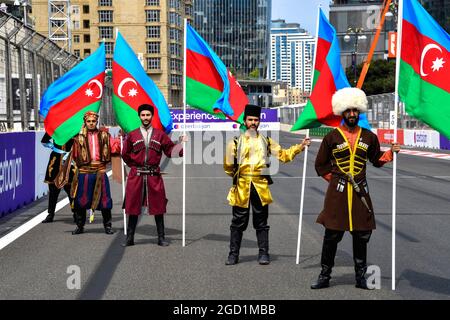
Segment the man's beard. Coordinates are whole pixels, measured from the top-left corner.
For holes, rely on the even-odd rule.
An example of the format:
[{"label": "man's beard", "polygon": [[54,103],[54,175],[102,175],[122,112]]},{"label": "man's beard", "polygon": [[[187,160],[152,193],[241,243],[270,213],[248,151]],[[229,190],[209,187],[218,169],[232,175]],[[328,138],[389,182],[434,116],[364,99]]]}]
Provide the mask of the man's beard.
[{"label": "man's beard", "polygon": [[149,127],[151,125],[151,121],[143,121],[141,122],[144,127]]},{"label": "man's beard", "polygon": [[359,116],[357,117],[351,117],[355,119],[355,121],[354,122],[350,122],[350,119],[345,117],[344,116],[344,121],[347,126],[351,128],[356,127],[358,124],[359,120]]}]

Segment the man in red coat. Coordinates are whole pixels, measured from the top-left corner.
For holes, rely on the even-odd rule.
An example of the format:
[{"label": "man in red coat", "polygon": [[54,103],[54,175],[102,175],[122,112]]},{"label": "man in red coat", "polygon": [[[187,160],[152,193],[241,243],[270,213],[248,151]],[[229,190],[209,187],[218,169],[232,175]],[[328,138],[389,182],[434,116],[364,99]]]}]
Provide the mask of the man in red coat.
[{"label": "man in red coat", "polygon": [[137,129],[129,133],[125,139],[122,154],[123,160],[131,169],[127,180],[125,202],[125,211],[128,216],[128,224],[126,241],[122,246],[129,246],[134,245],[134,235],[138,220],[138,216],[147,208],[149,214],[155,216],[155,220],[158,236],[158,245],[163,246],[167,246],[170,244],[165,240],[164,227],[164,221],[163,216],[166,212],[166,208],[167,202],[163,180],[161,176],[159,166],[163,153],[170,158],[174,156],[183,156],[183,151],[181,143],[187,141],[187,137],[181,136],[178,144],[173,143],[168,135],[164,132],[151,126],[154,111],[154,107],[147,104],[143,104],[138,108],[138,112],[142,125]]}]

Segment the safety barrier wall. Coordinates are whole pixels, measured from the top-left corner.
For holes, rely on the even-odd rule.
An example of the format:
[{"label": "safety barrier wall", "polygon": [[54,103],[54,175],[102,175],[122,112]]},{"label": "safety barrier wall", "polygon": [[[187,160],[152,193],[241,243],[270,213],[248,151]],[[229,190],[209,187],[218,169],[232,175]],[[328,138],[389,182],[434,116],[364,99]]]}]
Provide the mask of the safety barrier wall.
[{"label": "safety barrier wall", "polygon": [[43,147],[40,142],[44,132],[31,132],[4,133],[0,133],[0,217],[5,216],[47,194],[48,188],[44,181],[50,150]]}]

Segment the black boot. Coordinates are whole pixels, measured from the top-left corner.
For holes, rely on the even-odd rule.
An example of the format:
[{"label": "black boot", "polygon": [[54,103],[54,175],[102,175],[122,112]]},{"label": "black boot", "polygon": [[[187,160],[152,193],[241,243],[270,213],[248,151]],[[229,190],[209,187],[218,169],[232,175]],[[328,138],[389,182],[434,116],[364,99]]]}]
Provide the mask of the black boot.
[{"label": "black boot", "polygon": [[109,223],[104,226],[105,232],[105,234],[111,235],[115,233],[116,232],[112,229],[112,225],[113,224]]},{"label": "black boot", "polygon": [[44,223],[52,223],[54,219],[55,214],[53,213],[49,213],[46,218],[41,222]]},{"label": "black boot", "polygon": [[164,216],[162,215],[155,215],[155,220],[157,228],[158,238],[158,245],[161,246],[169,246],[169,242],[165,240],[164,225]]},{"label": "black boot", "polygon": [[235,229],[231,229],[230,240],[230,250],[228,258],[226,262],[224,263],[227,265],[234,265],[238,263],[239,261],[239,254],[243,233],[244,232]]},{"label": "black boot", "polygon": [[373,287],[368,288],[367,282],[365,276],[367,269],[367,244],[370,238],[371,232],[352,232],[353,240],[353,256],[355,272],[355,277],[356,283],[354,287],[367,290],[373,290]]},{"label": "black boot", "polygon": [[321,272],[317,280],[311,285],[311,289],[320,289],[329,287],[329,283],[331,278],[332,269],[334,265],[335,255],[336,255],[337,247],[338,242],[342,239],[344,232],[330,230],[326,229],[323,244],[321,258]]},{"label": "black boot", "polygon": [[136,228],[138,221],[138,216],[136,215],[129,215],[128,222],[127,233],[127,237],[125,243],[122,244],[123,247],[132,246],[134,245],[134,236]]},{"label": "black boot", "polygon": [[111,235],[115,233],[115,232],[112,228],[112,214],[110,209],[103,209],[101,210],[103,221],[104,229],[106,234]]},{"label": "black boot", "polygon": [[258,257],[258,263],[261,265],[266,265],[270,264],[269,247],[269,240],[268,236],[269,230],[267,229],[263,229],[259,230],[256,230],[256,233],[259,250]]},{"label": "black boot", "polygon": [[86,210],[82,209],[77,209],[75,213],[76,217],[76,222],[77,226],[75,230],[73,232],[72,230],[72,235],[76,235],[84,233],[84,228],[86,217]]}]

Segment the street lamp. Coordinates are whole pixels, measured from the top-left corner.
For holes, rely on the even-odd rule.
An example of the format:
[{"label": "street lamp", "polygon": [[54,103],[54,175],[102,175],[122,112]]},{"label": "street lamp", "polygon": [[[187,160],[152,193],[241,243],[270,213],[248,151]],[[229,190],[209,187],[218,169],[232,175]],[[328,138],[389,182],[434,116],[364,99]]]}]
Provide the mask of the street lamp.
[{"label": "street lamp", "polygon": [[352,53],[352,65],[354,72],[354,82],[356,86],[357,80],[357,60],[358,46],[358,42],[361,41],[363,42],[367,40],[367,36],[363,34],[364,30],[363,28],[357,28],[349,27],[345,36],[344,37],[344,41],[348,43],[351,41],[352,37],[354,38],[354,49]]}]

